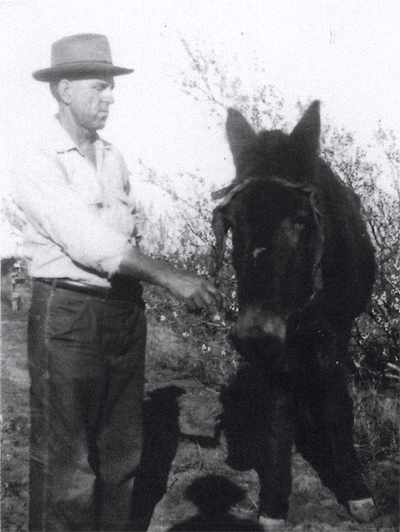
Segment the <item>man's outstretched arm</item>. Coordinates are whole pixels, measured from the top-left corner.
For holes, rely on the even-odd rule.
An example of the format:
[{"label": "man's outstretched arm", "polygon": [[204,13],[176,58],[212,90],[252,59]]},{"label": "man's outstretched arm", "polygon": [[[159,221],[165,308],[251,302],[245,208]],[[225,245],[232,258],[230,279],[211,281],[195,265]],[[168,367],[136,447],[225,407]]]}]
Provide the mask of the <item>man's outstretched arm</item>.
[{"label": "man's outstretched arm", "polygon": [[187,272],[174,268],[164,261],[151,258],[145,255],[137,248],[131,247],[125,252],[119,267],[118,273],[131,275],[139,280],[164,287],[173,295],[185,301],[189,309],[193,310],[206,307],[211,310],[220,305],[222,301],[221,294],[213,284],[203,278]]}]

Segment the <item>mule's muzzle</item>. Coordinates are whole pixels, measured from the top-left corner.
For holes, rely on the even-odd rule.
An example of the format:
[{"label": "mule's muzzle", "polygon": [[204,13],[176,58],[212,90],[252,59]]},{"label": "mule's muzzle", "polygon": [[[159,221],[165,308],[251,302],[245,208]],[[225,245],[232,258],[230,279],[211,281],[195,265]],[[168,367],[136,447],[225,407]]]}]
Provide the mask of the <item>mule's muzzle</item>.
[{"label": "mule's muzzle", "polygon": [[231,340],[236,350],[244,357],[260,360],[273,357],[278,357],[282,353],[284,344],[286,339],[286,323],[281,317],[274,315],[268,315],[256,309],[249,309],[240,315],[231,333]]}]

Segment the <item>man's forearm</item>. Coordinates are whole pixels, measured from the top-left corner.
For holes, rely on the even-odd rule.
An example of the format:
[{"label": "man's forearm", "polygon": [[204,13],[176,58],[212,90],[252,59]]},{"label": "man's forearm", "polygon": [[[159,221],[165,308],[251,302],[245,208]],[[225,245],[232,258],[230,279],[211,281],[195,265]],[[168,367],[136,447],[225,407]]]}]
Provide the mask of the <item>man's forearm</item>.
[{"label": "man's forearm", "polygon": [[158,285],[170,290],[170,276],[175,274],[176,270],[168,264],[162,260],[154,259],[143,254],[138,248],[130,247],[125,253],[121,261],[118,273],[130,275],[141,281],[148,282],[148,283]]},{"label": "man's forearm", "polygon": [[189,308],[194,309],[205,307],[212,307],[221,303],[221,295],[214,285],[206,280],[198,276],[185,271],[179,270],[160,260],[150,258],[142,253],[136,248],[132,247],[127,250],[124,255],[120,264],[119,273],[131,275],[139,280],[164,287],[173,295],[184,300]]}]

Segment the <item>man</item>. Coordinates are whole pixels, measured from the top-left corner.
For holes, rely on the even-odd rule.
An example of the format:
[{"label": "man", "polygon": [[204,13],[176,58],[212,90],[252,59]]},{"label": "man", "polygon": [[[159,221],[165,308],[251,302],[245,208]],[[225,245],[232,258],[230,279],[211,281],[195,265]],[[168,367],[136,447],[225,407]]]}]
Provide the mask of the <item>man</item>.
[{"label": "man", "polygon": [[146,327],[140,280],[165,287],[170,293],[184,300],[191,310],[219,303],[219,292],[207,281],[145,256],[130,241],[134,228],[127,167],[120,153],[96,133],[105,126],[113,99],[114,77],[133,71],[113,65],[107,37],[95,34],[82,34],[63,38],[52,45],[52,67],[37,71],[32,76],[37,80],[50,83],[51,92],[58,102],[59,111],[50,130],[31,148],[25,147],[16,174],[18,202],[28,221],[25,243],[33,285],[28,334],[28,353],[31,382],[31,442],[29,530],[37,531],[129,530],[133,528],[131,497],[135,474],[141,455],[143,382]]}]

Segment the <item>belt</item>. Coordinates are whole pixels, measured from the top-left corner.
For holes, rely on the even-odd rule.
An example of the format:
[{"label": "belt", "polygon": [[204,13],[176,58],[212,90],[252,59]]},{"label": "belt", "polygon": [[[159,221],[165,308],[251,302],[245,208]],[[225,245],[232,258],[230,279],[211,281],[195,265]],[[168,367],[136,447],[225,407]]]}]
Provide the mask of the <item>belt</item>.
[{"label": "belt", "polygon": [[55,288],[59,288],[76,292],[91,296],[103,298],[108,298],[110,294],[111,289],[107,287],[96,286],[82,285],[78,283],[67,279],[59,278],[35,278],[35,280],[45,284],[47,284]]},{"label": "belt", "polygon": [[142,298],[143,288],[140,282],[129,276],[118,274],[111,279],[111,287],[105,287],[90,285],[83,285],[75,281],[64,278],[35,278],[36,281],[52,286],[54,288],[58,288],[75,292],[98,298],[113,300],[122,300],[135,303],[144,308],[144,303]]}]

